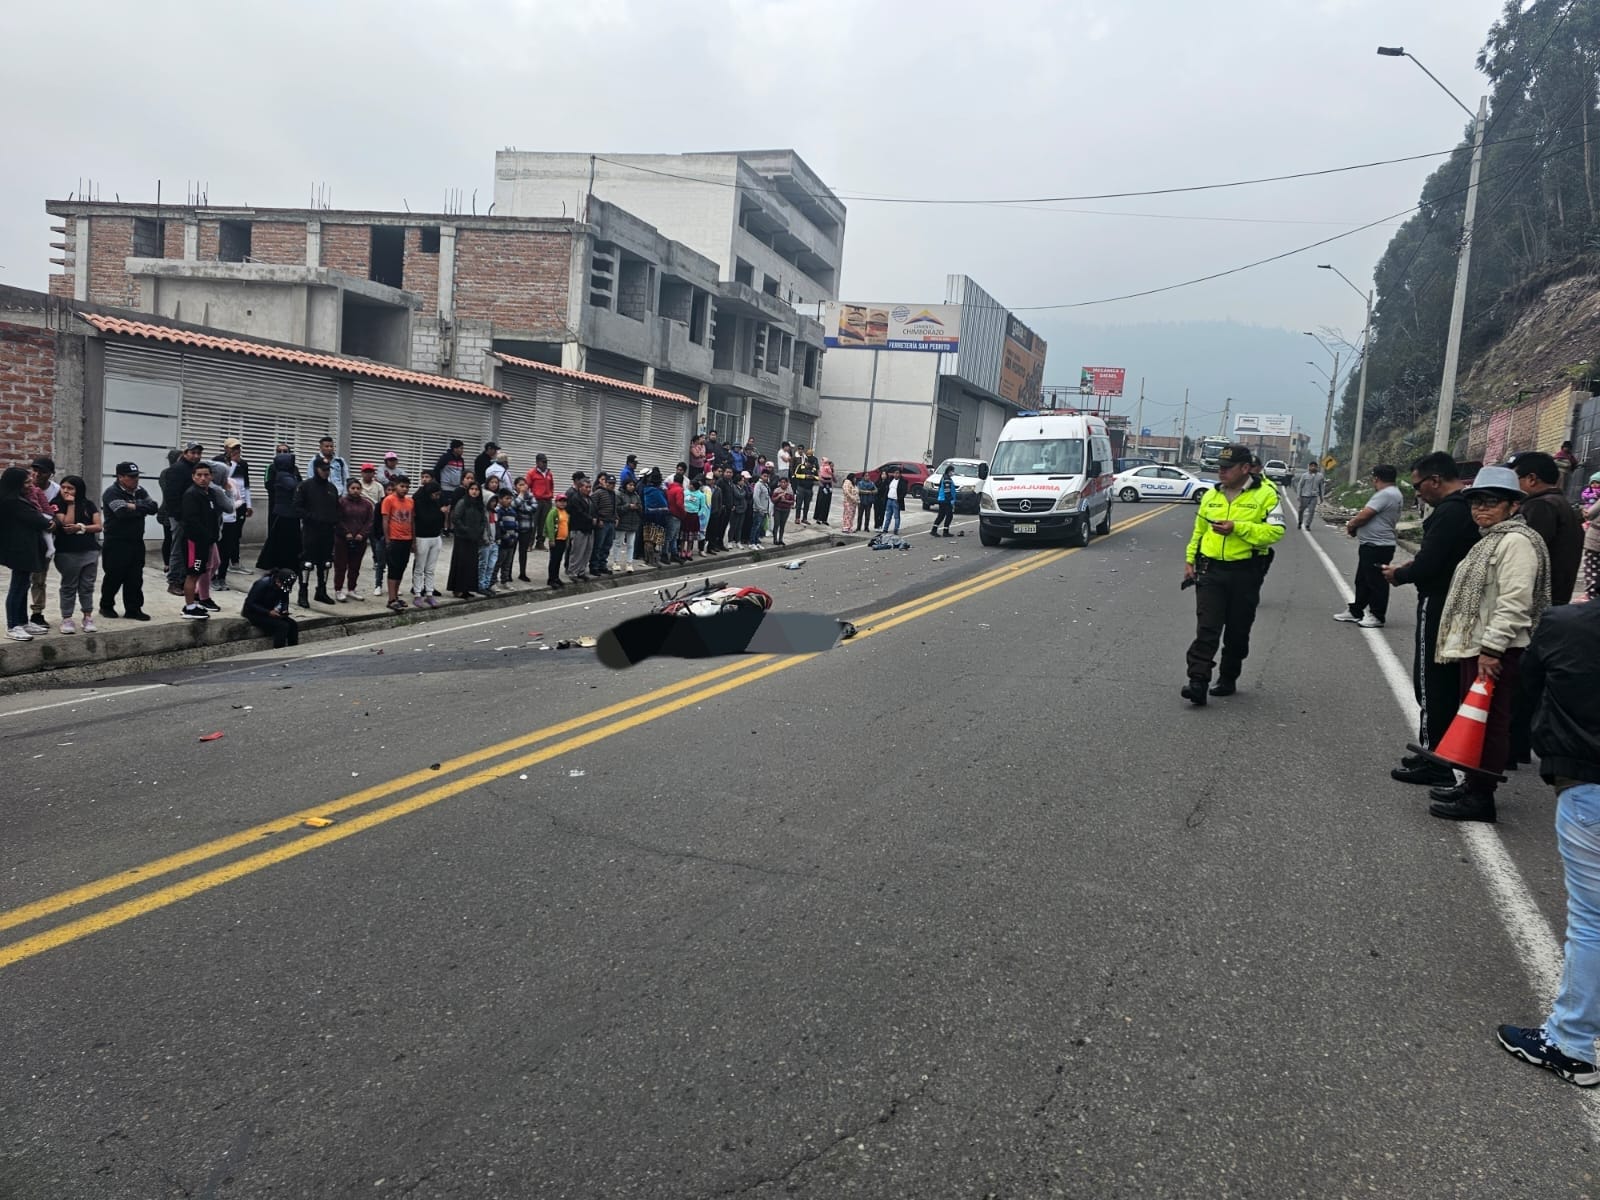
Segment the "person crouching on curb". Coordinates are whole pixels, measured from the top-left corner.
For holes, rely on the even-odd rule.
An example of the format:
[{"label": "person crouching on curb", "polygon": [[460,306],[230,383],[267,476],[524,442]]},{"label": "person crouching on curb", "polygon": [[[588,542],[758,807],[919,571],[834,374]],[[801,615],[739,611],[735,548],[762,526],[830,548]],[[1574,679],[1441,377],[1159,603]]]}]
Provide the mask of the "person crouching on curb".
[{"label": "person crouching on curb", "polygon": [[1502,772],[1509,756],[1511,710],[1521,659],[1542,613],[1551,605],[1551,564],[1545,542],[1517,513],[1523,496],[1515,471],[1501,467],[1485,467],[1463,493],[1480,530],[1479,541],[1456,568],[1440,618],[1436,660],[1459,663],[1461,694],[1465,695],[1475,681],[1488,680],[1493,687],[1479,765],[1483,774],[1469,775],[1463,784],[1430,789],[1430,813],[1439,818],[1493,823],[1495,819],[1495,776]]},{"label": "person crouching on curb", "polygon": [[1185,584],[1193,580],[1196,593],[1196,636],[1187,653],[1188,681],[1179,694],[1197,706],[1204,706],[1220,641],[1221,657],[1217,683],[1209,689],[1210,696],[1232,695],[1249,649],[1249,640],[1264,576],[1258,559],[1286,532],[1267,520],[1278,499],[1274,490],[1251,476],[1252,452],[1240,443],[1224,447],[1218,457],[1219,486],[1204,493],[1186,553]]},{"label": "person crouching on curb", "polygon": [[1581,1088],[1600,1085],[1595,1049],[1600,1030],[1600,705],[1594,701],[1600,689],[1600,604],[1591,603],[1553,607],[1542,616],[1521,664],[1525,693],[1540,696],[1532,721],[1532,744],[1539,757],[1542,778],[1557,790],[1556,829],[1568,897],[1564,968],[1559,992],[1543,1024],[1535,1029],[1502,1024],[1496,1030],[1499,1045],[1519,1059],[1544,1068]]},{"label": "person crouching on curb", "polygon": [[275,650],[298,645],[299,636],[297,623],[289,614],[290,595],[297,578],[296,573],[288,568],[278,568],[255,581],[244,599],[242,614],[247,621],[272,637]]}]

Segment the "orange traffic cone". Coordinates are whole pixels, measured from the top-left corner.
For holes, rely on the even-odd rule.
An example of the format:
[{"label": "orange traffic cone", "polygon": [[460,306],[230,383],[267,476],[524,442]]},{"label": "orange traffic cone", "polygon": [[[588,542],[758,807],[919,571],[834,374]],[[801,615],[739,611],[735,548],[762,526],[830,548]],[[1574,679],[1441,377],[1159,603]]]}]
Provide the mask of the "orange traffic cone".
[{"label": "orange traffic cone", "polygon": [[1474,681],[1440,744],[1431,751],[1414,744],[1408,744],[1409,750],[1437,764],[1503,782],[1506,776],[1483,771],[1480,767],[1493,691],[1493,680],[1480,677]]}]

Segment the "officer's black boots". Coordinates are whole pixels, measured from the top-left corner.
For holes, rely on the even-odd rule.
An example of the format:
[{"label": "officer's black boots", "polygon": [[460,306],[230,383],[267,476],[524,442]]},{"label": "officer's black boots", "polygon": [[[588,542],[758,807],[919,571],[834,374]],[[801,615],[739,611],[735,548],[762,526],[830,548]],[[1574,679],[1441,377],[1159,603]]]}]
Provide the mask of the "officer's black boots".
[{"label": "officer's black boots", "polygon": [[1203,678],[1191,678],[1181,690],[1180,695],[1196,706],[1205,706],[1207,702],[1207,680]]},{"label": "officer's black boots", "polygon": [[1209,689],[1210,696],[1224,697],[1233,695],[1237,691],[1235,679],[1219,678],[1217,682]]}]

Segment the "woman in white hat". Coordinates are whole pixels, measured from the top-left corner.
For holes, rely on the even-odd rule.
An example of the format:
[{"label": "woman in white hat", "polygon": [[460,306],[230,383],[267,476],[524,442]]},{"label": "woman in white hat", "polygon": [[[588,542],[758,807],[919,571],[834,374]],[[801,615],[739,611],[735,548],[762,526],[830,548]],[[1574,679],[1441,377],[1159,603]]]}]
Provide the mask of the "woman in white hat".
[{"label": "woman in white hat", "polygon": [[[1437,662],[1459,662],[1462,695],[1479,679],[1491,684],[1492,693],[1479,768],[1488,775],[1501,774],[1508,759],[1511,703],[1516,690],[1521,656],[1543,611],[1550,605],[1550,561],[1544,541],[1518,513],[1523,496],[1515,471],[1501,466],[1482,468],[1464,494],[1480,532],[1480,540],[1456,568],[1441,616],[1436,655]],[[1451,788],[1432,788],[1431,814],[1448,820],[1495,821],[1495,781],[1485,775],[1469,775],[1466,782]]]}]

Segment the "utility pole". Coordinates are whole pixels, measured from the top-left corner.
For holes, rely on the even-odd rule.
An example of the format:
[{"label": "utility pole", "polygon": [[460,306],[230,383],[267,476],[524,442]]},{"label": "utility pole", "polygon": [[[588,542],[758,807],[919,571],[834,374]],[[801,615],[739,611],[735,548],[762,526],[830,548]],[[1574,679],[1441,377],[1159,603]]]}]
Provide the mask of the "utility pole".
[{"label": "utility pole", "polygon": [[1181,464],[1184,460],[1184,451],[1187,438],[1186,434],[1187,428],[1187,410],[1189,402],[1189,390],[1186,386],[1184,398],[1181,421],[1181,431],[1179,437],[1179,446],[1177,450],[1177,461]]},{"label": "utility pole", "polygon": [[1331,432],[1336,384],[1339,372],[1339,351],[1334,351],[1334,369],[1329,378],[1328,398],[1322,444],[1322,455],[1325,459],[1331,453]]},{"label": "utility pole", "polygon": [[1480,172],[1487,116],[1488,96],[1481,97],[1475,121],[1474,144],[1464,216],[1457,272],[1440,394],[1440,399],[1433,446],[1434,450],[1448,450],[1459,361]]},{"label": "utility pole", "polygon": [[1142,412],[1144,400],[1144,393],[1145,381],[1141,376],[1139,398],[1136,413],[1135,425],[1133,433],[1135,451],[1138,447],[1138,439],[1142,430]]},{"label": "utility pole", "polygon": [[1231,406],[1231,397],[1225,399],[1225,405],[1219,425],[1219,437],[1227,437],[1227,422]]},{"label": "utility pole", "polygon": [[[1366,323],[1362,344],[1362,354],[1357,407],[1353,432],[1353,441],[1350,462],[1349,481],[1353,486],[1358,480],[1365,398],[1367,389],[1368,363],[1371,355],[1372,291],[1366,293]],[[1448,436],[1449,418],[1445,418],[1445,432]],[[1439,437],[1436,430],[1436,442]]]}]

